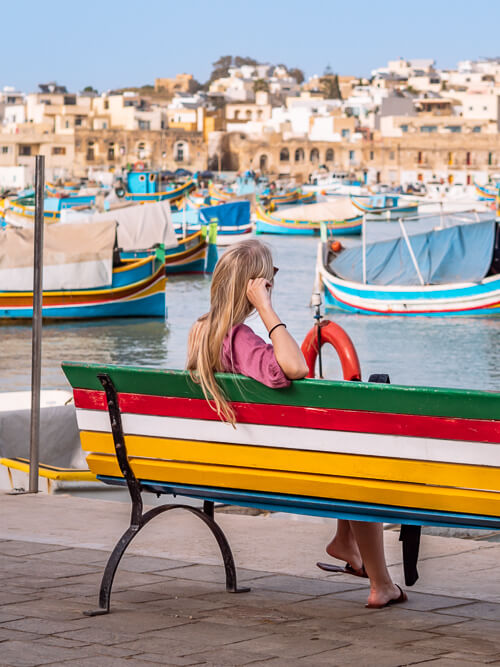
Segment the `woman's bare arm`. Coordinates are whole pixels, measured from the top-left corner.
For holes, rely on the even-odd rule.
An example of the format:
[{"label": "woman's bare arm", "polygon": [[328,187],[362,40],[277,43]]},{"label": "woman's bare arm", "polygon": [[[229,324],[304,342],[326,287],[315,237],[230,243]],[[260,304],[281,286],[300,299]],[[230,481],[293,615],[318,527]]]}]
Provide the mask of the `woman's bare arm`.
[{"label": "woman's bare arm", "polygon": [[[308,367],[298,344],[283,325],[272,330],[271,339],[278,364],[289,379],[294,380],[304,378],[308,373]],[[281,322],[280,318],[273,309],[271,299],[271,284],[262,277],[249,281],[247,288],[247,297],[257,311],[268,331]]]}]

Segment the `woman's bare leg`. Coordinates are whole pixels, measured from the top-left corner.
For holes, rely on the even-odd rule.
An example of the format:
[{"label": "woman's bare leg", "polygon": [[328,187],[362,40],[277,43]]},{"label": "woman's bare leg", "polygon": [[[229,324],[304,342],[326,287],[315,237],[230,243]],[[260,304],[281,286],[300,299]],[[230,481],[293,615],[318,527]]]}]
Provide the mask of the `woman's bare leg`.
[{"label": "woman's bare leg", "polygon": [[400,589],[393,583],[387,568],[384,547],[383,524],[379,523],[351,521],[350,528],[357,542],[364,566],[370,580],[370,593],[368,599],[368,604],[384,604],[392,599],[397,599],[400,595]]},{"label": "woman's bare leg", "polygon": [[327,553],[331,556],[350,564],[353,568],[357,570],[361,568],[363,564],[359,548],[355,537],[351,527],[351,521],[338,519],[337,524],[337,530],[335,535],[326,548]]}]

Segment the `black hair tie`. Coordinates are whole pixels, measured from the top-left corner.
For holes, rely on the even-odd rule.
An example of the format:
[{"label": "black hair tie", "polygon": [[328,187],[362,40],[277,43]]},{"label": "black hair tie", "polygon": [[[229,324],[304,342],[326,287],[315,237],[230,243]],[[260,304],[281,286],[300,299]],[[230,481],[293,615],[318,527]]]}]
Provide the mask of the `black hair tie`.
[{"label": "black hair tie", "polygon": [[268,333],[270,339],[271,337],[271,335],[274,330],[279,327],[282,326],[286,328],[286,324],[282,322],[279,322],[279,323],[273,326]]}]

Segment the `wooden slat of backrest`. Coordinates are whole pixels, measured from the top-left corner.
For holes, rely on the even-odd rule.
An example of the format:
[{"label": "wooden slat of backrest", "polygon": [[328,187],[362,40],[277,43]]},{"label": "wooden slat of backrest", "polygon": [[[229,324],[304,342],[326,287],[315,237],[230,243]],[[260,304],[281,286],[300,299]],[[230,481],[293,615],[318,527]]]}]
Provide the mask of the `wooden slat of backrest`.
[{"label": "wooden slat of backrest", "polygon": [[[214,465],[273,470],[278,471],[353,477],[429,485],[433,484],[445,487],[500,491],[500,469],[491,467],[431,462],[392,458],[329,453],[311,451],[249,446],[200,441],[184,440],[127,435],[125,439],[128,456],[162,460],[172,460]],[[112,434],[83,431],[80,436],[84,451],[114,455],[115,451]]]},{"label": "wooden slat of backrest", "polygon": [[[490,516],[500,516],[500,494],[485,491],[449,488],[427,485],[402,483],[362,478],[353,478],[230,467],[145,459],[130,457],[130,464],[136,476],[140,479],[195,485],[205,485],[265,492],[299,495],[317,498],[325,498],[427,509],[451,512],[460,512]],[[121,477],[116,458],[110,455],[90,454],[87,458],[90,469],[97,475]]]}]

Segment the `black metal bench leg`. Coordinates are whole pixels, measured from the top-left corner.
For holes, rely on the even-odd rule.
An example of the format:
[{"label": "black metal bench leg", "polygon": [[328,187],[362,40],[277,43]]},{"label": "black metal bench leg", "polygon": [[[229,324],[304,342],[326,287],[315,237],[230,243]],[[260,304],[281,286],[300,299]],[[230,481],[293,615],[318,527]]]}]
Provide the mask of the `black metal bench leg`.
[{"label": "black metal bench leg", "polygon": [[142,489],[141,484],[132,471],[128,459],[123,432],[117,394],[110,377],[106,374],[99,374],[98,377],[105,389],[116,453],[119,465],[128,487],[132,502],[131,523],[114,548],[108,560],[102,577],[99,598],[99,608],[95,610],[85,611],[84,615],[91,616],[107,614],[110,610],[110,602],[113,583],[117,568],[128,546],[141,529],[154,518],[161,513],[174,509],[184,509],[198,516],[209,528],[217,541],[223,560],[226,578],[226,591],[233,593],[247,592],[251,589],[244,587],[238,589],[235,563],[231,549],[224,533],[214,518],[214,503],[210,501],[204,501],[203,510],[193,507],[179,504],[158,506],[144,513],[141,493]]},{"label": "black metal bench leg", "polygon": [[413,586],[419,577],[417,569],[421,531],[421,526],[413,525],[401,525],[400,535],[399,539],[402,543],[403,560],[405,583],[408,586]]}]

